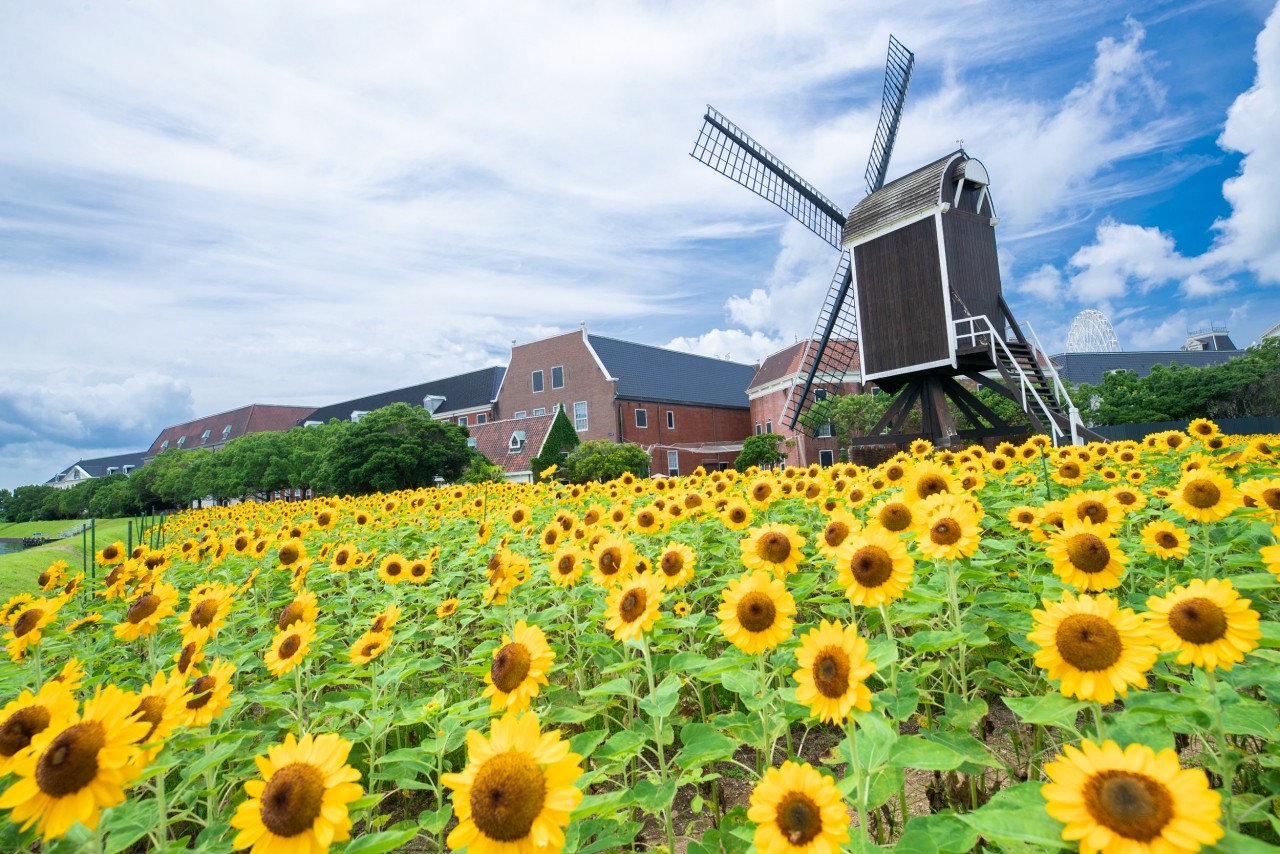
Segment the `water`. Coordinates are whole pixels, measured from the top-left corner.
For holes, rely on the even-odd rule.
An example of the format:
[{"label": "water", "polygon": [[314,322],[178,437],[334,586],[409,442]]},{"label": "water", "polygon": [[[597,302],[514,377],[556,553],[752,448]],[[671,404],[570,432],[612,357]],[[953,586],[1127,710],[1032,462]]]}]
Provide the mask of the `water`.
[{"label": "water", "polygon": [[23,547],[21,543],[6,543],[0,542],[0,555],[1,555],[23,551]]}]

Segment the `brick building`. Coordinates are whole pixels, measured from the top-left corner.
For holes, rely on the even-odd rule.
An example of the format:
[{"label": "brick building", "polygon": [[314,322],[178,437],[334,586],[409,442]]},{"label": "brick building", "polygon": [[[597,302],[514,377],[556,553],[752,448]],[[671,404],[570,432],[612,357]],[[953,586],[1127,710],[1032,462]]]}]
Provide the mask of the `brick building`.
[{"label": "brick building", "polygon": [[324,424],[335,418],[341,421],[357,421],[369,412],[400,402],[429,410],[436,419],[467,426],[481,424],[494,419],[493,405],[505,371],[504,367],[494,366],[429,382],[332,404],[315,410],[299,420],[298,424]]},{"label": "brick building", "polygon": [[45,485],[60,489],[67,489],[87,480],[118,474],[127,475],[143,465],[143,452],[131,453],[100,458],[80,459],[48,480]]},{"label": "brick building", "polygon": [[312,407],[285,406],[253,404],[248,406],[165,428],[143,455],[143,464],[148,463],[162,452],[171,448],[188,450],[199,448],[218,450],[231,440],[251,433],[268,432],[286,432],[308,417],[316,410]]},{"label": "brick building", "polygon": [[[799,430],[789,429],[785,424],[789,397],[802,393],[815,354],[816,342],[806,340],[792,345],[767,357],[761,364],[747,390],[753,433],[776,433],[782,435],[788,442],[779,448],[787,452],[786,465],[806,466],[816,462],[828,466],[839,459],[839,446],[829,428],[819,430],[816,439]],[[829,394],[857,394],[862,392],[860,364],[856,351],[852,355],[851,370],[844,378],[818,376],[809,392],[819,399]],[[833,341],[827,346],[857,348],[855,343]]]},{"label": "brick building", "polygon": [[605,439],[640,444],[651,456],[653,474],[687,474],[700,464],[709,469],[730,467],[751,431],[751,409],[746,390],[756,372],[756,367],[587,333],[586,328],[513,347],[510,362],[496,399],[496,416],[506,422],[552,414],[562,405],[583,440]]},{"label": "brick building", "polygon": [[487,422],[470,426],[471,445],[495,464],[503,468],[509,481],[521,483],[532,483],[535,479],[531,460],[540,454],[555,417],[554,412],[542,415]]}]

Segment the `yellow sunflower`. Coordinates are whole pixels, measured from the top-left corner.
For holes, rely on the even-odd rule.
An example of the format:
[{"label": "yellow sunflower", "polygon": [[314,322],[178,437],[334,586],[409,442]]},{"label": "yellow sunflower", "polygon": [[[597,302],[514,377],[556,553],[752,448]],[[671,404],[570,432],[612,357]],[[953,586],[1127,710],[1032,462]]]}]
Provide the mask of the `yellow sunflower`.
[{"label": "yellow sunflower", "polygon": [[192,591],[189,596],[190,608],[181,621],[181,630],[184,636],[197,629],[206,629],[210,638],[216,637],[232,607],[234,588],[216,584],[212,584]]},{"label": "yellow sunflower", "polygon": [[343,544],[334,549],[332,553],[332,557],[330,565],[332,570],[336,572],[349,572],[355,565],[354,561],[358,554],[358,550],[354,544]]},{"label": "yellow sunflower", "polygon": [[174,672],[179,675],[186,677],[197,677],[201,674],[195,666],[204,661],[205,656],[203,648],[209,637],[207,630],[199,629],[184,635],[182,639],[182,646],[172,659],[176,664]]},{"label": "yellow sunflower", "polygon": [[436,608],[436,615],[438,619],[443,619],[450,616],[456,612],[461,602],[456,598],[448,598]]},{"label": "yellow sunflower", "polygon": [[425,559],[419,558],[409,562],[406,574],[406,580],[410,583],[416,585],[422,585],[431,577],[433,570],[433,563],[431,559]]},{"label": "yellow sunflower", "polygon": [[767,573],[757,571],[729,581],[722,594],[723,600],[717,613],[722,633],[740,649],[750,655],[770,649],[791,635],[792,617],[796,612],[794,600],[781,581]]},{"label": "yellow sunflower", "polygon": [[797,701],[810,706],[811,714],[821,722],[842,725],[854,708],[864,711],[870,711],[871,692],[863,683],[876,669],[875,663],[866,659],[869,649],[866,639],[859,636],[855,625],[843,626],[839,620],[832,624],[823,619],[818,627],[801,636],[801,647],[795,652],[799,669],[792,676],[799,684]]},{"label": "yellow sunflower", "polygon": [[914,521],[912,509],[901,497],[888,497],[870,509],[868,513],[868,520],[877,524],[886,530],[895,533],[904,531],[911,527]]},{"label": "yellow sunflower", "polygon": [[1070,745],[1043,769],[1051,782],[1041,787],[1048,814],[1065,824],[1061,837],[1068,842],[1079,841],[1080,854],[1191,854],[1222,839],[1224,832],[1219,823],[1221,794],[1211,789],[1203,769],[1183,769],[1173,748],[1159,752],[1135,742],[1122,751],[1114,741],[1107,740],[1101,747],[1085,738],[1079,748]]},{"label": "yellow sunflower", "polygon": [[132,603],[126,613],[126,620],[114,627],[114,633],[117,638],[126,641],[134,641],[140,637],[149,637],[158,629],[160,621],[174,612],[178,601],[177,591],[172,587],[163,583],[156,583],[149,592],[144,594]]},{"label": "yellow sunflower", "polygon": [[229,824],[240,831],[233,842],[236,849],[251,848],[251,854],[314,854],[327,851],[331,843],[349,840],[351,824],[347,805],[361,797],[363,789],[357,782],[361,774],[347,763],[351,744],[336,734],[304,735],[297,742],[290,732],[282,744],[268,747],[266,755],[254,757],[262,778],[246,782],[244,786],[248,799],[239,806]]},{"label": "yellow sunflower", "polygon": [[923,461],[915,464],[905,478],[907,494],[919,501],[941,493],[950,493],[956,491],[957,485],[950,469],[930,461]]},{"label": "yellow sunflower", "polygon": [[643,534],[651,534],[663,529],[668,518],[656,504],[643,507],[635,512],[630,524],[633,531]]},{"label": "yellow sunflower", "polygon": [[688,603],[684,601],[674,603],[672,610],[675,617],[684,617],[688,615],[689,611]]},{"label": "yellow sunflower", "polygon": [[1171,507],[1182,516],[1193,521],[1210,522],[1224,518],[1243,505],[1243,498],[1230,479],[1220,473],[1207,469],[1198,469],[1185,474],[1174,489],[1168,499]]},{"label": "yellow sunflower", "polygon": [[1081,462],[1075,459],[1067,459],[1059,463],[1051,475],[1052,479],[1060,485],[1071,487],[1077,486],[1085,481],[1088,471]]},{"label": "yellow sunflower", "polygon": [[798,565],[804,558],[801,549],[805,544],[805,538],[799,534],[796,525],[772,524],[761,527],[751,528],[748,537],[740,541],[741,561],[748,569],[772,572],[780,578],[784,578],[790,573],[797,571]]},{"label": "yellow sunflower", "polygon": [[1251,508],[1258,508],[1268,518],[1274,520],[1280,517],[1280,478],[1255,478],[1240,484],[1238,488],[1243,497],[1244,505]]},{"label": "yellow sunflower", "polygon": [[555,653],[549,646],[541,629],[522,620],[516,623],[512,635],[503,634],[501,646],[494,650],[491,670],[483,676],[486,687],[481,696],[490,698],[490,712],[505,709],[517,712],[527,709],[532,699],[540,694],[540,686],[549,684],[546,674],[555,658]]},{"label": "yellow sunflower", "polygon": [[390,554],[383,558],[379,566],[378,573],[380,580],[389,585],[394,585],[406,580],[407,574],[408,561],[400,554]]},{"label": "yellow sunflower", "polygon": [[1119,549],[1119,540],[1110,536],[1110,528],[1100,528],[1087,520],[1065,519],[1061,532],[1054,534],[1045,551],[1054,564],[1053,569],[1063,582],[1084,591],[1096,592],[1118,587],[1128,559]]},{"label": "yellow sunflower", "polygon": [[772,477],[765,475],[756,479],[746,487],[746,495],[752,506],[759,511],[765,511],[779,496],[778,485]]},{"label": "yellow sunflower", "polygon": [[688,546],[674,541],[667,544],[657,562],[658,574],[664,586],[669,590],[686,584],[693,579],[696,557],[694,551]]},{"label": "yellow sunflower", "polygon": [[1156,521],[1147,524],[1142,530],[1142,542],[1146,551],[1162,559],[1184,559],[1190,551],[1191,539],[1187,531],[1168,521]]},{"label": "yellow sunflower", "polygon": [[1074,492],[1062,500],[1061,511],[1065,519],[1089,520],[1098,528],[1105,528],[1110,532],[1121,522],[1124,514],[1120,504],[1110,492],[1099,490]]},{"label": "yellow sunflower", "polygon": [[1041,647],[1034,657],[1036,665],[1046,669],[1049,681],[1060,680],[1059,690],[1065,696],[1107,704],[1113,702],[1117,694],[1127,698],[1129,687],[1146,688],[1147,682],[1145,674],[1155,662],[1158,654],[1150,642],[1143,619],[1130,609],[1121,609],[1114,598],[1104,594],[1095,597],[1083,593],[1078,600],[1068,591],[1064,591],[1062,602],[1054,603],[1044,600],[1046,609],[1031,612],[1037,624],[1027,638]]},{"label": "yellow sunflower", "polygon": [[834,560],[842,547],[850,535],[858,533],[863,528],[860,520],[852,514],[842,509],[834,509],[829,513],[827,522],[818,539],[818,549],[829,559]]},{"label": "yellow sunflower", "polygon": [[849,813],[839,791],[830,778],[823,776],[809,764],[787,761],[779,768],[770,767],[752,792],[747,816],[756,826],[754,842],[761,854],[840,854],[841,844],[849,841]]},{"label": "yellow sunflower", "polygon": [[66,690],[73,692],[79,689],[86,675],[85,671],[78,658],[72,657],[65,662],[59,674],[52,678],[51,682],[62,685]]},{"label": "yellow sunflower", "polygon": [[976,551],[981,535],[981,530],[978,516],[968,504],[960,501],[948,500],[935,503],[923,502],[915,508],[916,522],[914,526],[917,546],[923,555],[933,560],[952,560],[970,556]]},{"label": "yellow sunflower", "polygon": [[605,535],[596,544],[591,555],[594,565],[592,576],[593,581],[603,587],[611,587],[619,584],[635,564],[635,547],[626,537],[614,535]]},{"label": "yellow sunflower", "polygon": [[63,836],[77,821],[91,830],[97,829],[102,809],[117,806],[125,800],[124,786],[142,771],[135,743],[148,732],[149,724],[132,718],[137,698],[111,684],[85,703],[83,714],[62,719],[58,725],[51,725],[32,737],[29,746],[16,757],[11,769],[18,779],[0,797],[0,809],[12,809],[9,820],[21,824],[23,831],[35,823],[45,842]]},{"label": "yellow sunflower", "polygon": [[97,552],[96,559],[100,566],[109,566],[121,563],[127,558],[127,550],[123,542],[117,541]]},{"label": "yellow sunflower", "polygon": [[1147,503],[1147,499],[1144,493],[1135,487],[1127,484],[1120,484],[1108,490],[1119,505],[1122,512],[1126,515],[1143,509]]},{"label": "yellow sunflower", "polygon": [[654,572],[640,575],[632,575],[619,586],[608,594],[604,616],[606,620],[605,629],[613,632],[615,640],[622,642],[638,638],[652,629],[659,614],[659,606],[663,598],[663,581]]},{"label": "yellow sunflower", "polygon": [[74,632],[78,629],[101,621],[103,617],[102,613],[94,612],[69,624],[67,628],[68,633]]},{"label": "yellow sunflower", "polygon": [[468,761],[461,773],[441,774],[440,781],[452,791],[453,811],[459,822],[446,839],[453,850],[465,847],[470,854],[559,854],[565,843],[564,828],[568,825],[571,812],[582,802],[582,792],[572,784],[583,774],[580,755],[571,752],[557,729],[542,734],[538,717],[532,711],[519,716],[510,711],[491,724],[489,739],[475,729],[467,732]]},{"label": "yellow sunflower", "polygon": [[738,497],[729,500],[718,512],[718,516],[727,529],[735,531],[745,529],[750,525],[753,518],[753,513],[750,507]]},{"label": "yellow sunflower", "polygon": [[349,659],[353,665],[367,664],[379,657],[389,647],[392,635],[388,632],[374,632],[370,631],[365,633],[353,643],[349,650]]},{"label": "yellow sunflower", "polygon": [[291,568],[306,557],[306,550],[301,540],[290,538],[281,543],[277,549],[277,559],[280,567]]},{"label": "yellow sunflower", "polygon": [[1185,587],[1180,586],[1164,597],[1149,597],[1147,604],[1150,611],[1146,616],[1150,638],[1165,652],[1179,651],[1176,663],[1180,665],[1190,664],[1210,671],[1218,667],[1229,671],[1233,664],[1243,662],[1245,654],[1257,648],[1260,636],[1258,612],[1249,608],[1250,600],[1239,597],[1229,580],[1212,579],[1207,582],[1197,579]]},{"label": "yellow sunflower", "polygon": [[876,607],[901,597],[911,582],[914,570],[914,560],[909,555],[905,544],[899,536],[876,526],[869,526],[861,532],[850,537],[837,555],[835,565],[839,575],[839,583],[846,588],[846,595],[854,606]]},{"label": "yellow sunflower", "polygon": [[24,659],[28,646],[38,645],[42,638],[42,630],[49,625],[65,602],[62,598],[56,597],[51,599],[43,598],[32,600],[14,609],[10,615],[9,632],[3,636],[8,643],[7,648],[11,658],[16,662]]},{"label": "yellow sunflower", "polygon": [[35,737],[50,727],[61,727],[75,715],[78,705],[69,687],[61,682],[49,681],[35,695],[27,690],[21,691],[18,697],[0,709],[0,779],[9,774],[17,760],[21,758],[21,751],[29,745]]},{"label": "yellow sunflower", "polygon": [[1009,522],[1016,529],[1022,531],[1032,530],[1035,526],[1037,517],[1037,511],[1032,507],[1025,505],[1019,505],[1010,510],[1007,517]]},{"label": "yellow sunflower", "polygon": [[548,566],[548,574],[555,585],[566,587],[575,585],[582,577],[585,565],[586,553],[582,548],[576,545],[568,545],[560,548],[553,556]]},{"label": "yellow sunflower", "polygon": [[520,529],[527,525],[531,521],[532,515],[531,511],[526,505],[517,503],[510,508],[508,512],[507,519],[512,528]]},{"label": "yellow sunflower", "polygon": [[[139,721],[148,724],[148,730],[134,742],[142,752],[143,766],[153,760],[163,748],[163,743],[176,728],[180,726],[186,715],[185,701],[186,679],[179,675],[170,676],[160,669],[150,683],[143,686],[133,713]],[[144,748],[144,744],[154,746]]]},{"label": "yellow sunflower", "polygon": [[37,580],[37,584],[41,590],[47,592],[62,584],[67,575],[67,569],[68,565],[65,561],[59,560],[53,563],[38,575]]},{"label": "yellow sunflower", "polygon": [[277,622],[277,629],[284,630],[296,622],[303,621],[314,623],[319,617],[318,599],[313,592],[306,590],[301,590],[280,613]]},{"label": "yellow sunflower", "polygon": [[314,625],[306,621],[299,621],[287,628],[278,631],[273,639],[271,647],[265,655],[264,662],[271,674],[276,677],[283,676],[298,666],[309,651],[316,634]]},{"label": "yellow sunflower", "polygon": [[189,686],[185,695],[185,714],[184,725],[193,728],[208,726],[214,718],[220,717],[222,713],[230,704],[230,696],[232,689],[231,678],[237,669],[233,664],[215,658],[210,667],[209,673],[198,678]]}]

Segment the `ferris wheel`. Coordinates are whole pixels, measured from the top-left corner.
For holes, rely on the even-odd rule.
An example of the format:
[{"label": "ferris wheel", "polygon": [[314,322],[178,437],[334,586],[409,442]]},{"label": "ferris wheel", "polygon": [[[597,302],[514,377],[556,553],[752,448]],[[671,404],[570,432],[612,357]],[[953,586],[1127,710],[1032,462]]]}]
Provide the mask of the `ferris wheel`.
[{"label": "ferris wheel", "polygon": [[1065,348],[1066,352],[1073,353],[1100,352],[1119,352],[1121,348],[1113,328],[1104,314],[1096,310],[1090,309],[1081,312],[1074,318],[1069,331]]}]

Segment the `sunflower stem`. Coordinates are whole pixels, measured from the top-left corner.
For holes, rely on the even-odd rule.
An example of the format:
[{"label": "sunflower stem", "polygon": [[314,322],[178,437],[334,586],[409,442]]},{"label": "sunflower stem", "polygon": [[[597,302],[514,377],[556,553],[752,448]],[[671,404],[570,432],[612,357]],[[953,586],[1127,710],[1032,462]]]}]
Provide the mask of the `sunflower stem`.
[{"label": "sunflower stem", "polygon": [[[957,574],[954,560],[947,560],[947,569],[948,591],[954,631],[962,633]],[[957,682],[958,692],[962,700],[967,700],[966,648],[963,640],[957,645],[958,671]]]},{"label": "sunflower stem", "polygon": [[850,758],[851,770],[855,780],[855,802],[859,820],[859,831],[864,837],[866,841],[870,842],[870,837],[864,795],[864,783],[858,753],[856,737],[856,724],[853,716],[851,713],[846,721],[847,732],[849,737],[851,754]]},{"label": "sunflower stem", "polygon": [[35,692],[38,693],[42,688],[43,682],[41,656],[41,644],[37,642],[33,644],[33,656],[35,687]]},{"label": "sunflower stem", "polygon": [[[668,776],[662,737],[663,717],[654,714],[651,718],[655,732],[655,748],[659,762],[660,786],[665,784]],[[656,690],[656,686],[649,646],[648,634],[641,632],[641,646],[650,693],[650,697],[654,697]],[[674,854],[675,850],[675,837],[670,805],[663,809],[663,815],[668,845],[668,851]]]},{"label": "sunflower stem", "polygon": [[370,662],[371,668],[371,709],[369,721],[371,732],[369,741],[368,772],[369,784],[371,793],[376,793],[378,786],[377,780],[373,777],[374,771],[377,740],[378,674],[377,658]]},{"label": "sunflower stem", "polygon": [[758,657],[761,689],[761,704],[760,713],[762,728],[762,762],[760,776],[763,777],[764,772],[767,768],[772,766],[773,743],[769,733],[767,709],[768,685],[768,678],[765,652],[761,652]]},{"label": "sunflower stem", "polygon": [[1106,740],[1106,732],[1101,705],[1098,701],[1093,701],[1092,706],[1092,711],[1095,733],[1099,746]]},{"label": "sunflower stem", "polygon": [[1229,754],[1230,749],[1226,738],[1222,705],[1216,691],[1216,676],[1213,669],[1206,667],[1205,672],[1208,684],[1208,691],[1213,699],[1215,715],[1215,738],[1217,745],[1219,760],[1219,770],[1222,776],[1223,796],[1223,817],[1227,829],[1234,831],[1236,827],[1233,799],[1234,773],[1234,763]]},{"label": "sunflower stem", "polygon": [[167,840],[168,822],[165,783],[166,772],[162,771],[155,778],[155,787],[158,817],[157,832],[159,843],[158,847],[163,848]]},{"label": "sunflower stem", "polygon": [[1203,521],[1201,524],[1203,535],[1205,555],[1204,564],[1202,570],[1202,580],[1206,582],[1210,581],[1210,568],[1211,560],[1209,524]]},{"label": "sunflower stem", "polygon": [[304,733],[304,709],[302,679],[302,663],[297,663],[294,668],[295,676],[295,687],[297,710],[298,738],[301,738]]}]

